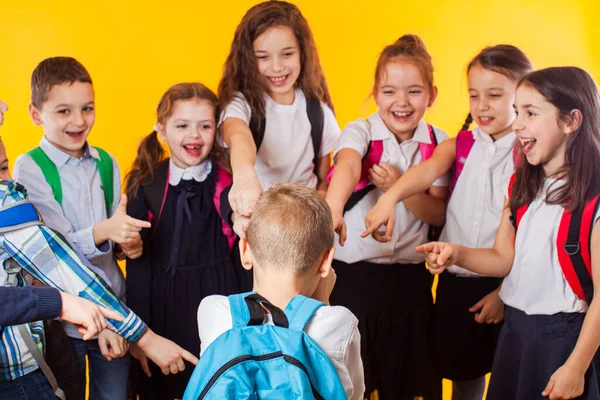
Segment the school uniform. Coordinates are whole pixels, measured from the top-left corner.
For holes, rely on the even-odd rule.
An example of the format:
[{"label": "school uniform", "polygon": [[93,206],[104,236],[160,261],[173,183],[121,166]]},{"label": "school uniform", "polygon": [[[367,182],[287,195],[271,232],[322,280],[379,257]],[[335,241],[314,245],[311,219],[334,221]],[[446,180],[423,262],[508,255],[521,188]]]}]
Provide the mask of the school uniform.
[{"label": "school uniform", "polygon": [[[511,270],[505,278],[499,295],[506,305],[505,322],[500,335],[493,366],[488,399],[542,399],[541,394],[553,373],[564,364],[575,346],[579,336],[587,308],[586,302],[577,297],[563,274],[556,249],[558,230],[564,209],[559,205],[549,205],[544,202],[547,191],[562,182],[547,178],[544,183],[543,194],[534,200],[523,215],[516,233],[514,262]],[[595,367],[593,363],[585,374],[585,390],[582,399],[600,399]],[[600,217],[600,210],[594,215],[594,224]]]},{"label": "school uniform", "polygon": [[[229,295],[236,292],[235,279],[227,237],[222,233],[222,221],[215,207],[213,197],[218,170],[214,161],[209,159],[198,165],[183,170],[169,160],[169,181],[162,215],[152,228],[143,231],[144,250],[141,258],[127,261],[127,278],[126,282],[128,306],[140,313],[154,332],[174,342],[194,355],[200,354],[200,343],[197,334],[196,312],[203,297],[215,294]],[[164,399],[181,398],[193,370],[193,365],[186,362],[186,370],[175,375],[163,375],[154,364],[151,378],[146,377],[137,364],[133,388],[134,394],[139,394],[140,399]],[[140,187],[135,198],[128,200],[128,215],[140,219],[148,219],[148,209],[144,188]]]},{"label": "school uniform", "polygon": [[[254,167],[260,183],[265,192],[275,183],[299,183],[315,189],[319,180],[314,172],[314,151],[311,134],[311,125],[308,117],[306,95],[299,89],[295,89],[294,102],[290,105],[278,104],[265,93],[265,129],[263,141],[257,153]],[[325,103],[321,103],[323,114],[323,133],[318,157],[326,157],[334,150],[339,138],[340,132],[339,126],[332,111]],[[228,118],[237,118],[250,125],[252,114],[250,106],[242,94],[238,93],[234,98],[225,108],[220,119],[220,124]],[[252,290],[252,272],[237,268],[236,273],[240,282],[240,290],[244,292]],[[236,242],[234,254],[238,247]],[[223,139],[219,137],[225,147]]]},{"label": "school uniform", "polygon": [[[475,314],[468,310],[502,283],[502,278],[485,277],[453,265],[444,273],[439,275],[434,316],[435,356],[437,367],[441,376],[454,381],[467,381],[482,377],[490,371],[500,326],[499,324],[480,324],[474,320]],[[476,127],[472,132],[475,141],[464,163],[462,172],[457,180],[449,201],[446,216],[446,224],[440,236],[440,241],[460,244],[475,248],[489,248],[493,246],[496,231],[500,222],[508,183],[514,171],[513,153],[516,142],[516,135],[512,132],[496,141]]]},{"label": "school uniform", "polygon": [[[337,238],[334,264],[337,280],[331,298],[332,304],[342,305],[350,309],[358,318],[362,341],[361,345],[367,392],[377,389],[381,399],[399,399],[420,396],[433,399],[436,382],[433,372],[431,341],[431,316],[433,304],[431,289],[433,278],[425,267],[425,255],[415,252],[415,247],[427,241],[429,227],[410,212],[402,202],[396,204],[396,218],[392,240],[386,243],[377,242],[371,237],[361,238],[365,217],[383,193],[380,189],[374,188],[352,208],[344,214],[347,231],[347,239],[343,247],[338,244]],[[383,140],[382,162],[387,162],[403,173],[412,166],[422,161],[419,143],[431,143],[429,128],[425,121],[420,121],[412,139],[400,143],[384,123],[379,114],[375,113],[366,120],[360,119],[349,124],[342,133],[336,153],[345,148],[354,149],[364,158],[371,140]],[[438,128],[433,128],[438,143],[448,138],[447,134]],[[441,177],[432,186],[448,186],[447,177]]]}]

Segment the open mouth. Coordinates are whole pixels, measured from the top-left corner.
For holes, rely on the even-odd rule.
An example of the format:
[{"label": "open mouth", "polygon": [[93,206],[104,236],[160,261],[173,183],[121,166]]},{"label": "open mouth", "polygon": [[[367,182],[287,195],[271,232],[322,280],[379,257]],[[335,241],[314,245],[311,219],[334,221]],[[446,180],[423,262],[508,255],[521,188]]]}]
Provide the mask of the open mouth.
[{"label": "open mouth", "polygon": [[400,122],[404,122],[408,120],[414,113],[414,111],[405,111],[401,112],[391,112],[392,116],[393,114],[394,119]]},{"label": "open mouth", "polygon": [[268,77],[269,82],[274,86],[284,86],[287,81],[290,75],[289,74],[287,75],[275,77]]},{"label": "open mouth", "polygon": [[74,139],[79,139],[84,135],[85,131],[86,130],[82,130],[80,131],[65,131],[66,134],[70,137]]},{"label": "open mouth", "polygon": [[495,118],[493,117],[478,117],[477,120],[479,126],[485,126],[490,124]]},{"label": "open mouth", "polygon": [[191,145],[183,145],[183,147],[187,154],[191,156],[199,156],[201,152],[202,145],[198,144],[193,144]]},{"label": "open mouth", "polygon": [[532,151],[533,147],[534,147],[537,140],[533,138],[528,138],[524,139],[520,139],[520,142],[524,153],[527,154]]}]

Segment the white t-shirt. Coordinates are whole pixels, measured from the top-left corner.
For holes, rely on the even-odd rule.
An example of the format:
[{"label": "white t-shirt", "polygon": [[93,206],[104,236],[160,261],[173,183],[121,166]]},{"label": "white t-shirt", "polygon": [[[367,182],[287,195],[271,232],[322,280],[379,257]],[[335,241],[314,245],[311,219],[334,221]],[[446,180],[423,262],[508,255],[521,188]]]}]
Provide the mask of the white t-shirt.
[{"label": "white t-shirt", "polygon": [[[562,271],[558,257],[557,248],[557,235],[564,208],[559,205],[549,205],[544,201],[546,193],[555,180],[547,178],[544,183],[544,194],[531,203],[521,219],[516,235],[515,246],[515,255],[511,271],[504,279],[499,295],[505,304],[523,311],[529,315],[551,315],[562,312],[570,313],[577,312],[584,312],[588,309],[586,303],[577,297],[566,280]],[[594,217],[594,224],[600,217],[600,209]]]},{"label": "white t-shirt", "polygon": [[[264,190],[268,190],[274,183],[300,183],[315,189],[318,180],[314,172],[314,152],[311,135],[311,127],[307,112],[307,105],[305,96],[300,89],[296,89],[294,103],[290,105],[284,105],[274,102],[269,96],[265,95],[266,122],[264,138],[256,156],[255,171]],[[334,150],[340,135],[340,129],[333,113],[326,104],[321,103],[324,118],[323,125],[323,133],[319,157],[325,157]],[[220,124],[228,118],[238,118],[249,124],[251,119],[251,108],[241,93],[226,106],[221,116]]]},{"label": "white t-shirt", "polygon": [[[492,248],[496,232],[500,223],[507,187],[514,170],[513,150],[517,139],[515,133],[510,133],[495,142],[477,127],[472,130],[475,141],[451,196],[447,209],[445,226],[441,234],[440,241],[444,242],[457,243],[474,248]],[[448,269],[450,273],[467,276],[480,276],[475,273],[466,270],[457,266],[453,266]]]},{"label": "white t-shirt", "polygon": [[[386,264],[401,263],[421,263],[425,261],[425,254],[415,252],[415,247],[426,242],[429,226],[420,220],[401,202],[396,205],[396,218],[392,240],[382,244],[371,237],[360,238],[365,229],[365,216],[375,205],[378,199],[384,192],[375,187],[363,199],[344,215],[347,231],[347,238],[344,246],[340,246],[336,237],[335,244],[336,248],[335,259],[348,263],[363,261]],[[371,140],[383,140],[383,150],[381,162],[387,162],[403,173],[412,166],[421,163],[422,159],[418,143],[432,143],[427,122],[420,120],[412,139],[399,143],[393,134],[384,123],[378,111],[370,116],[368,120],[360,119],[350,123],[344,128],[335,154],[345,148],[354,149],[364,158]],[[447,139],[448,135],[441,129],[434,127],[434,132],[439,143]],[[448,178],[444,176],[434,182],[433,186],[448,186]]]},{"label": "white t-shirt", "polygon": [[[341,306],[326,306],[318,309],[305,327],[305,331],[321,348],[332,362],[344,387],[346,394],[350,400],[362,400],[365,389],[363,364],[360,353],[360,334],[358,330],[358,320],[349,310]],[[201,354],[221,335],[232,328],[232,319],[229,300],[226,296],[212,295],[203,299],[198,310],[198,323],[201,346]]]}]

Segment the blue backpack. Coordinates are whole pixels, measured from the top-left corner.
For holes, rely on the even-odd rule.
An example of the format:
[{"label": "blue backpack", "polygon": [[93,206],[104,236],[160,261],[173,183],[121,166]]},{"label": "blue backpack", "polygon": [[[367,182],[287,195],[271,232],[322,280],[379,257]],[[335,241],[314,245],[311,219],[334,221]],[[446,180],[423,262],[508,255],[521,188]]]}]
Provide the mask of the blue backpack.
[{"label": "blue backpack", "polygon": [[[334,366],[322,349],[303,330],[314,314],[324,303],[301,295],[294,296],[283,312],[255,292],[229,296],[230,307],[232,316],[232,329],[219,336],[207,349],[200,359],[187,386],[183,400],[234,399],[308,399],[347,400],[344,389]],[[274,325],[265,324],[265,307],[272,316]]]}]

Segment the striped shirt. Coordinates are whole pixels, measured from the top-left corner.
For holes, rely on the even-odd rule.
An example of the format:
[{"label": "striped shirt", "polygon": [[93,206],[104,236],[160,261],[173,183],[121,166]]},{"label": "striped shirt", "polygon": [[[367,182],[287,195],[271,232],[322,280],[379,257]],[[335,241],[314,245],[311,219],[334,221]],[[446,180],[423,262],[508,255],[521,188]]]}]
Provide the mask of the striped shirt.
[{"label": "striped shirt", "polygon": [[[79,296],[118,313],[125,319],[121,322],[108,320],[109,328],[131,342],[137,342],[147,330],[146,324],[123,304],[112,291],[106,282],[100,278],[86,266],[87,260],[83,261],[63,238],[63,237],[44,225],[35,225],[0,234],[0,286],[27,286],[26,275],[29,274],[46,285]],[[21,337],[16,326],[0,327],[0,384],[17,378],[34,371],[39,367]],[[26,199],[26,191],[13,181],[0,181],[0,206],[4,207]],[[43,322],[34,322],[26,324],[39,348],[43,351]]]}]

